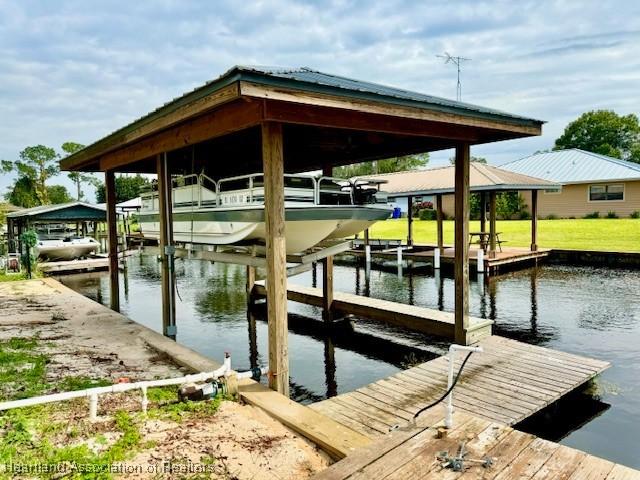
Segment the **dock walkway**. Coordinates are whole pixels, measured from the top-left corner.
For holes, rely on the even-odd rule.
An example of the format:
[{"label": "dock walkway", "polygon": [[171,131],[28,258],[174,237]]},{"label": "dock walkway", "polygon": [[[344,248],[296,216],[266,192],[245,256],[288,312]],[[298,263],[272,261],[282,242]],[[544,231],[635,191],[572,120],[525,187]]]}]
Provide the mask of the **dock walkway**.
[{"label": "dock walkway", "polygon": [[[587,382],[611,365],[607,362],[527,344],[498,336],[492,336],[479,341],[484,349],[483,353],[473,354],[467,364],[454,391],[454,406],[457,411],[468,413],[488,421],[511,426],[529,417]],[[369,437],[377,437],[388,433],[393,425],[405,425],[418,410],[431,403],[446,391],[448,368],[448,357],[442,356],[355,390],[311,405],[310,407]],[[422,414],[433,410],[442,414],[444,406],[440,404]],[[465,354],[458,353],[456,368],[462,363]]]},{"label": "dock walkway", "polygon": [[[371,479],[404,480],[416,478],[425,479],[488,479],[574,480],[583,479],[618,480],[640,480],[640,472],[559,444],[538,438],[532,435],[515,430],[505,425],[459,412],[454,415],[454,425],[445,438],[437,438],[436,434],[439,418],[433,414],[421,420],[425,426],[395,431],[368,446],[362,448],[314,476],[313,480]],[[487,468],[470,462],[465,463],[466,471],[456,472],[444,468],[437,458],[440,452],[446,451],[455,456],[462,441],[466,442],[467,458],[474,459],[491,458],[493,464]]]},{"label": "dock walkway", "polygon": [[[502,246],[502,251],[497,251],[494,258],[490,258],[486,253],[484,257],[484,266],[488,274],[494,274],[506,269],[525,268],[536,262],[541,261],[550,255],[551,249],[540,248],[534,252],[526,248]],[[434,252],[438,245],[426,244],[416,245],[409,247],[403,244],[402,260],[433,265],[434,261]],[[371,257],[394,261],[397,261],[397,246],[381,250],[371,250]],[[447,245],[440,256],[441,265],[452,265],[455,259],[455,251],[453,247]],[[477,263],[478,247],[472,245],[469,249],[469,263],[474,270]],[[364,258],[365,252],[361,249],[354,249],[344,253]]]},{"label": "dock walkway", "polygon": [[[332,312],[346,316],[350,314],[407,328],[415,331],[448,338],[454,338],[455,317],[453,313],[378,299],[336,291],[332,303]],[[322,288],[309,287],[288,283],[287,290],[287,296],[289,300],[320,307],[322,306],[323,297]],[[471,342],[475,342],[491,334],[491,327],[494,321],[471,317],[467,335]],[[254,284],[253,295],[264,297],[266,293],[266,289],[262,280]]]}]

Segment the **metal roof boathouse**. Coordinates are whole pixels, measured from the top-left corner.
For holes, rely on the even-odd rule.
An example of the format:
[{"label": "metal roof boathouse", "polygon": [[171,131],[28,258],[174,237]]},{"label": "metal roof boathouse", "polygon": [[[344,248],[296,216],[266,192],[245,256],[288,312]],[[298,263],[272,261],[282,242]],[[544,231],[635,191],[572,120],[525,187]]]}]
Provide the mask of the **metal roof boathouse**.
[{"label": "metal roof boathouse", "polygon": [[[320,169],[326,171],[334,166],[451,148],[456,150],[454,179],[456,204],[455,267],[456,288],[455,313],[455,342],[465,344],[469,342],[468,257],[470,146],[541,134],[541,121],[473,105],[319,72],[306,68],[234,67],[218,78],[174,100],[61,161],[63,170],[105,172],[110,242],[116,242],[114,172],[140,172],[157,174],[161,204],[161,229],[163,321],[165,335],[175,335],[175,296],[172,265],[172,239],[171,204],[171,174],[201,171],[213,178],[264,171],[265,191],[267,290],[269,342],[269,386],[287,396],[289,385],[287,335],[287,308],[286,249],[284,235],[283,174]],[[117,256],[110,252],[112,308],[118,309]],[[332,298],[328,295],[325,302],[330,309]]]}]

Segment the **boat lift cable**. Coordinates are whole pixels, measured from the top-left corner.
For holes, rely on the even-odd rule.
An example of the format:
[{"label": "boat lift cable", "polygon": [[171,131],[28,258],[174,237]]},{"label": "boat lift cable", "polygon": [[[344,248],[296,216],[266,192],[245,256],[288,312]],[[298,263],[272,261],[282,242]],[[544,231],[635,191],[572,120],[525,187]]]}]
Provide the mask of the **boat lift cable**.
[{"label": "boat lift cable", "polygon": [[419,410],[414,414],[413,419],[414,421],[420,414],[444,401],[452,391],[456,385],[463,370],[466,364],[470,357],[474,352],[470,351],[466,356],[459,369],[456,375],[454,380],[451,385],[443,395],[435,401]]}]

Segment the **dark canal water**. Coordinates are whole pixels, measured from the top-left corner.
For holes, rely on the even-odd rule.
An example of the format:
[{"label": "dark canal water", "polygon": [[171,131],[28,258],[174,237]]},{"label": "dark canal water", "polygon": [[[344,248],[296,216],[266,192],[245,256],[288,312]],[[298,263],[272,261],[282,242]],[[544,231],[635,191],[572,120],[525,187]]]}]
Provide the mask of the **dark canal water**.
[{"label": "dark canal water", "polygon": [[[523,341],[610,361],[613,366],[602,375],[594,388],[572,396],[532,418],[519,428],[635,468],[640,467],[640,272],[630,270],[547,265],[516,272],[483,281],[472,280],[470,296],[471,315],[495,319],[494,333]],[[355,321],[355,330],[326,333],[319,325],[320,311],[313,307],[290,303],[290,325],[289,346],[292,397],[306,403],[351,390],[389,375],[418,361],[426,361],[444,352],[445,344],[427,336],[365,320]],[[263,309],[247,314],[244,267],[191,260],[177,260],[178,298],[177,303],[178,341],[216,360],[221,360],[224,351],[231,351],[234,367],[239,369],[268,363],[267,328]],[[367,277],[364,268],[354,265],[336,265],[334,274],[336,290],[450,311],[454,308],[454,280],[444,274],[435,276],[428,271],[408,270],[400,277],[394,272],[373,269]],[[128,259],[127,275],[121,274],[121,305],[123,313],[140,323],[159,331],[161,302],[159,265],[154,256],[135,256]],[[91,298],[108,305],[108,278],[104,273],[61,277],[65,284]],[[293,282],[308,285],[321,281],[321,265],[316,272],[309,271],[294,278]]]}]

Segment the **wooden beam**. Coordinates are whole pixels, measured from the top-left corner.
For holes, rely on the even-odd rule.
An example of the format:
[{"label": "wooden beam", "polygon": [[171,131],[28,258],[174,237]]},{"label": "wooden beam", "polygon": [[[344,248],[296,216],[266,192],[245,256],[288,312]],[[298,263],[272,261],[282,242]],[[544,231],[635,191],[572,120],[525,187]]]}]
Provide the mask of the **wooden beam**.
[{"label": "wooden beam", "polygon": [[455,161],[455,258],[454,262],[455,282],[455,342],[464,346],[468,343],[467,332],[469,325],[469,257],[468,243],[469,231],[469,210],[470,188],[469,184],[470,152],[469,144],[463,143],[456,148]]},{"label": "wooden beam", "polygon": [[[524,125],[508,118],[503,121],[470,116],[439,111],[429,109],[397,105],[386,102],[379,102],[334,96],[325,94],[298,91],[240,81],[240,95],[267,99],[271,102],[276,101],[283,101],[287,104],[293,103],[300,111],[307,110],[309,105],[337,108],[362,112],[433,121],[464,126],[471,126],[495,130],[499,135],[500,131],[517,133],[524,136],[541,134],[541,124]],[[300,107],[301,103],[305,107]]]},{"label": "wooden beam", "polygon": [[235,101],[224,105],[208,113],[185,122],[172,128],[147,137],[133,144],[105,154],[100,157],[100,170],[106,170],[122,166],[163,153],[248,128],[259,124],[263,115],[261,102]]},{"label": "wooden beam", "polygon": [[246,285],[247,303],[252,303],[252,295],[253,289],[256,279],[256,269],[254,266],[246,265]]},{"label": "wooden beam", "polygon": [[177,124],[195,116],[200,115],[216,107],[233,100],[239,98],[239,86],[237,81],[229,85],[191,102],[177,106],[170,112],[162,116],[151,119],[137,128],[128,132],[116,133],[93,145],[89,146],[71,158],[61,160],[61,166],[62,170],[74,170],[79,168],[87,162],[92,162],[96,156],[104,155],[108,152],[139,140],[144,137]]},{"label": "wooden beam", "polygon": [[425,119],[413,118],[405,118],[377,112],[362,112],[324,106],[306,105],[302,107],[296,103],[273,100],[265,100],[265,119],[273,121],[279,121],[283,123],[354,130],[370,132],[380,132],[413,136],[417,136],[474,142],[481,139],[475,127],[469,127],[462,125],[453,125]]},{"label": "wooden beam", "polygon": [[262,128],[262,149],[265,195],[265,211],[267,258],[267,290],[269,349],[269,387],[288,397],[289,392],[288,332],[285,222],[284,193],[284,162],[282,125],[278,123],[263,123]]},{"label": "wooden beam", "polygon": [[439,250],[440,250],[441,255],[444,251],[443,232],[443,219],[444,215],[443,210],[443,203],[442,194],[438,194],[436,197],[436,205],[437,227],[437,245]]},{"label": "wooden beam", "polygon": [[334,296],[333,267],[333,256],[328,256],[322,260],[323,264],[323,318],[325,322],[332,322],[332,307]]},{"label": "wooden beam", "polygon": [[491,191],[490,193],[489,210],[490,208],[489,217],[489,223],[490,227],[489,236],[489,258],[496,258],[496,191]]},{"label": "wooden beam", "polygon": [[175,340],[176,336],[175,311],[175,277],[174,262],[175,254],[173,241],[172,196],[172,183],[167,161],[167,155],[164,153],[157,155],[156,162],[159,199],[160,241],[160,251],[162,262],[161,280],[162,302],[162,330],[164,335]]},{"label": "wooden beam", "polygon": [[531,251],[537,251],[538,248],[537,243],[538,213],[538,190],[532,190],[531,193]]},{"label": "wooden beam", "polygon": [[413,246],[413,196],[408,196],[408,200],[407,202],[408,206],[407,219],[407,246]]},{"label": "wooden beam", "polygon": [[117,223],[116,202],[115,179],[114,170],[105,171],[106,214],[107,220],[109,272],[110,296],[110,308],[118,313],[120,309],[119,300],[119,280],[117,243]]}]

